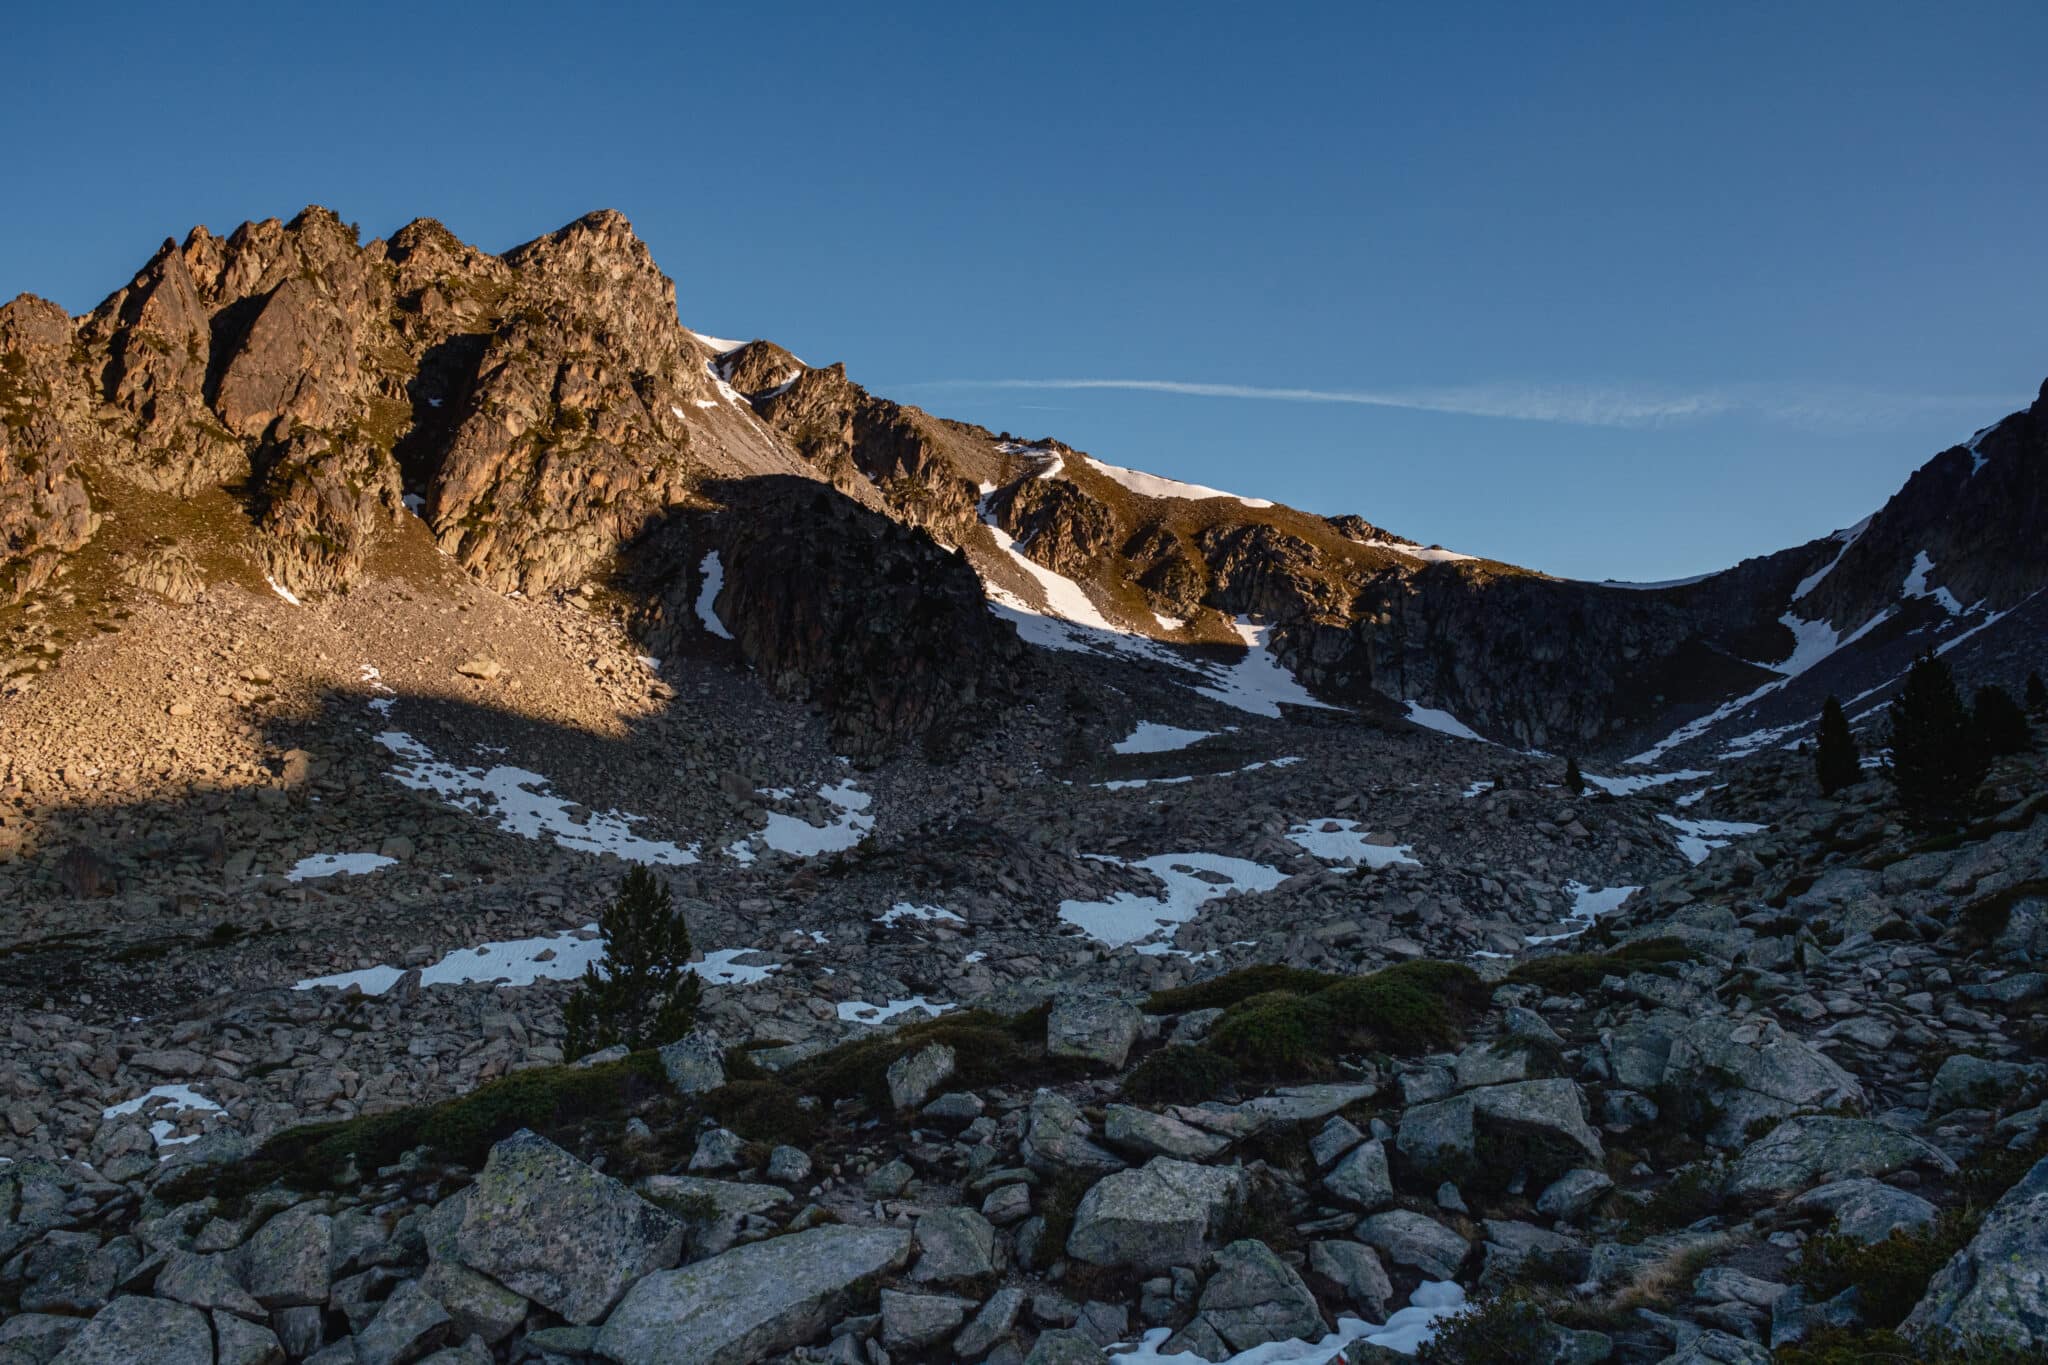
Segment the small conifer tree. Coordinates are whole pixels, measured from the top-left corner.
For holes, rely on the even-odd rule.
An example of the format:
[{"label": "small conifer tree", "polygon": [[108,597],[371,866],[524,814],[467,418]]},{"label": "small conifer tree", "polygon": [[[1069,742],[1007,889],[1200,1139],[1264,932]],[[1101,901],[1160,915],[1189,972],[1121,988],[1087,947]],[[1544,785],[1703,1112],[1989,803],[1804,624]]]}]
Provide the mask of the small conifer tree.
[{"label": "small conifer tree", "polygon": [[1890,708],[1891,728],[1889,771],[1910,820],[1926,828],[1956,823],[1966,814],[1970,798],[1989,767],[1970,717],[1957,694],[1949,667],[1932,654],[1922,656],[1912,667],[1901,692]]},{"label": "small conifer tree", "polygon": [[2039,671],[2030,672],[2025,685],[2025,697],[2028,710],[2037,715],[2048,713],[2048,683],[2044,683]]},{"label": "small conifer tree", "polygon": [[1576,757],[1568,757],[1564,778],[1564,785],[1575,796],[1583,794],[1585,783]]},{"label": "small conifer tree", "polygon": [[1973,698],[1972,719],[1978,742],[1987,758],[2022,752],[2032,747],[2032,737],[2026,717],[2019,705],[2006,690],[1995,685],[1986,685],[1977,690]]},{"label": "small conifer tree", "polygon": [[645,867],[634,867],[623,878],[617,900],[600,913],[598,923],[604,946],[601,962],[588,965],[576,991],[564,1008],[566,1056],[574,1059],[621,1043],[633,1050],[675,1042],[692,1028],[700,995],[700,980],[688,968],[692,947],[684,915],[674,907],[669,887]]},{"label": "small conifer tree", "polygon": [[1825,702],[1820,716],[1816,760],[1817,775],[1823,793],[1831,796],[1843,788],[1856,782],[1860,774],[1860,757],[1849,724],[1838,699],[1830,694]]}]

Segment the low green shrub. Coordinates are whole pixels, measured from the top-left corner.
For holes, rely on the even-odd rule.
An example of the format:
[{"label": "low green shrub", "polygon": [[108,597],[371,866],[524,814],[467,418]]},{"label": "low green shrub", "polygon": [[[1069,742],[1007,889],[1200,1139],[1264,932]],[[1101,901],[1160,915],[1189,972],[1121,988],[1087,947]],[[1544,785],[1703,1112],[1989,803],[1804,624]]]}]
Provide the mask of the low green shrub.
[{"label": "low green shrub", "polygon": [[1651,1234],[1686,1227],[1715,1212],[1720,1206],[1726,1178],[1726,1169],[1717,1161],[1696,1161],[1678,1169],[1642,1203],[1632,1208],[1625,1219],[1624,1234],[1629,1240],[1638,1240]]},{"label": "low green shrub", "polygon": [[1853,1286],[1859,1290],[1872,1326],[1894,1328],[1922,1297],[1930,1280],[1970,1239],[1980,1218],[1973,1211],[1949,1210],[1940,1215],[1933,1224],[1914,1229],[1897,1229],[1881,1242],[1865,1243],[1834,1233],[1810,1239],[1803,1250],[1797,1276],[1815,1300],[1828,1299]]},{"label": "low green shrub", "polygon": [[1321,1076],[1333,1069],[1332,1047],[1338,1030],[1333,1010],[1318,996],[1305,996],[1282,991],[1252,997],[1231,1008],[1209,1033],[1204,1046],[1234,1063],[1242,1075],[1261,1080],[1295,1080]]},{"label": "low green shrub", "polygon": [[1076,1170],[1060,1172],[1039,1196],[1038,1211],[1043,1220],[1043,1228],[1038,1243],[1036,1268],[1041,1268],[1065,1256],[1067,1243],[1079,1203],[1098,1178],[1097,1174]]},{"label": "low green shrub", "polygon": [[1858,1330],[1828,1329],[1817,1332],[1799,1344],[1780,1347],[1773,1354],[1774,1365],[2040,1365],[2041,1353],[1983,1340],[1945,1341],[1931,1338],[1912,1342],[1889,1330]]},{"label": "low green shrub", "polygon": [[1046,1008],[1007,1018],[987,1011],[963,1011],[904,1026],[892,1033],[846,1043],[790,1066],[780,1077],[788,1089],[832,1101],[860,1098],[877,1111],[890,1109],[886,1072],[896,1060],[937,1042],[955,1049],[955,1086],[966,1089],[1001,1083],[1017,1083],[1065,1074],[1066,1066],[1047,1057],[1044,1050]]},{"label": "low green shrub", "polygon": [[1329,1010],[1338,1029],[1367,1047],[1402,1055],[1411,1055],[1454,1045],[1459,1033],[1451,1003],[1443,996],[1429,993],[1411,981],[1385,973],[1341,983],[1314,997]]},{"label": "low green shrub", "polygon": [[[1408,1056],[1457,1044],[1464,1024],[1484,1005],[1488,994],[1474,971],[1462,964],[1419,959],[1364,976],[1335,976],[1286,968],[1252,968],[1202,986],[1228,985],[1203,999],[1234,998],[1202,1044],[1206,1051],[1230,1061],[1245,1080],[1293,1082],[1336,1074],[1336,1058],[1349,1052],[1379,1051]],[[1291,984],[1253,994],[1238,994],[1247,984],[1278,981]]]},{"label": "low green shrub", "polygon": [[1525,1365],[1551,1357],[1547,1316],[1538,1305],[1525,1296],[1511,1292],[1470,1307],[1465,1311],[1437,1322],[1434,1336],[1417,1350],[1414,1358],[1422,1365]]},{"label": "low green shrub", "polygon": [[1166,1046],[1146,1058],[1127,1076],[1123,1088],[1126,1097],[1139,1103],[1163,1103],[1192,1104],[1217,1097],[1236,1081],[1238,1067],[1229,1059],[1203,1047],[1184,1045]]},{"label": "low green shrub", "polygon": [[1171,1014],[1211,1008],[1228,1008],[1254,996],[1280,991],[1302,994],[1312,993],[1344,979],[1333,975],[1275,964],[1245,968],[1189,985],[1157,992],[1149,997],[1144,1007],[1150,1014]]},{"label": "low green shrub", "polygon": [[801,1105],[798,1093],[775,1079],[736,1079],[702,1096],[706,1111],[743,1138],[773,1143],[804,1145],[811,1141],[820,1125],[820,1108]]}]

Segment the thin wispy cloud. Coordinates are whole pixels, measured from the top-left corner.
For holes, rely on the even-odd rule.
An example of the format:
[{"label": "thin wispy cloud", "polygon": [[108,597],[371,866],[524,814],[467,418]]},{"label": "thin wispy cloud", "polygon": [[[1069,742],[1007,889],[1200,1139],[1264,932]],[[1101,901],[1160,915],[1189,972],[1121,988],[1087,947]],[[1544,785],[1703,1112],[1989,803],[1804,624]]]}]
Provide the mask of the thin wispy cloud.
[{"label": "thin wispy cloud", "polygon": [[1112,390],[1207,398],[1363,406],[1513,420],[1602,427],[1646,427],[1724,416],[1746,416],[1793,425],[1831,427],[1879,424],[1915,413],[1955,411],[2008,412],[2013,399],[1979,395],[1923,395],[1832,386],[1731,385],[1692,391],[1645,386],[1479,384],[1417,389],[1329,389],[1150,379],[1090,378],[1040,379],[1004,378],[984,380],[941,380],[901,386],[907,388],[965,390]]}]

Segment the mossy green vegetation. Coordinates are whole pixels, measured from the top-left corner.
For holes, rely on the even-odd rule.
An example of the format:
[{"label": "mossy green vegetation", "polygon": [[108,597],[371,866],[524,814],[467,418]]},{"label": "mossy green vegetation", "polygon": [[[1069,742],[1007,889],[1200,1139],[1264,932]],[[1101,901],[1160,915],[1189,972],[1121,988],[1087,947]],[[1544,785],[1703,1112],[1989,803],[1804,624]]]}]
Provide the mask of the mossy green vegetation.
[{"label": "mossy green vegetation", "polygon": [[[1234,1077],[1256,1082],[1307,1080],[1339,1075],[1338,1058],[1348,1054],[1379,1052],[1406,1056],[1457,1045],[1466,1022],[1483,1006],[1487,991],[1471,969],[1460,964],[1425,960],[1397,965],[1366,976],[1348,977],[1285,968],[1255,967],[1154,997],[1149,1005],[1180,1004],[1182,1008],[1224,1008],[1201,1046],[1167,1049],[1176,1056],[1133,1074],[1144,1092],[1163,1098],[1169,1093],[1184,1098],[1213,1083],[1205,1099]],[[1203,1053],[1227,1063],[1227,1071],[1197,1058]]]},{"label": "mossy green vegetation", "polygon": [[1595,989],[1606,975],[1623,977],[1641,970],[1668,974],[1679,965],[1698,960],[1697,951],[1676,938],[1660,937],[1628,943],[1602,953],[1564,953],[1531,959],[1518,964],[1507,976],[1509,983],[1535,985],[1551,994],[1570,995]]},{"label": "mossy green vegetation", "polygon": [[935,1043],[950,1046],[955,1054],[954,1088],[973,1089],[998,1084],[1025,1084],[1063,1079],[1074,1073],[1071,1062],[1046,1055],[1045,1036],[1049,1007],[1042,1007],[1011,1017],[984,1011],[965,1011],[906,1025],[887,1035],[854,1040],[805,1059],[778,1073],[767,1072],[751,1055],[755,1048],[738,1049],[726,1055],[727,1085],[702,1097],[706,1111],[744,1138],[765,1142],[808,1143],[823,1125],[834,1102],[857,1102],[875,1115],[892,1111],[886,1072],[896,1061]]},{"label": "mossy green vegetation", "polygon": [[936,1043],[952,1047],[955,1055],[954,1089],[1054,1078],[1068,1074],[1066,1064],[1045,1054],[1046,1007],[1015,1016],[1007,1017],[987,1011],[963,1011],[904,1026],[890,1034],[846,1043],[791,1066],[777,1079],[793,1093],[815,1095],[826,1101],[861,1099],[875,1112],[887,1113],[890,1107],[886,1071],[896,1060]]},{"label": "mossy green vegetation", "polygon": [[481,1165],[493,1143],[525,1127],[572,1146],[580,1132],[622,1126],[627,1116],[670,1093],[657,1053],[645,1052],[587,1069],[560,1065],[515,1072],[448,1101],[330,1124],[301,1125],[276,1135],[246,1160],[226,1167],[196,1166],[168,1182],[167,1199],[195,1198],[210,1192],[230,1199],[278,1182],[299,1190],[332,1188],[350,1179],[350,1171],[364,1173],[394,1163],[407,1152],[424,1147],[433,1157],[474,1167]]},{"label": "mossy green vegetation", "polygon": [[1229,1088],[1237,1077],[1237,1066],[1228,1058],[1202,1047],[1179,1044],[1163,1048],[1143,1060],[1127,1077],[1124,1087],[1125,1097],[1137,1102],[1191,1104],[1217,1096]]},{"label": "mossy green vegetation", "polygon": [[1279,991],[1312,993],[1346,978],[1329,974],[1277,964],[1267,964],[1241,969],[1185,986],[1156,992],[1149,997],[1144,1007],[1150,1014],[1175,1014],[1213,1008],[1227,1008],[1254,996]]}]

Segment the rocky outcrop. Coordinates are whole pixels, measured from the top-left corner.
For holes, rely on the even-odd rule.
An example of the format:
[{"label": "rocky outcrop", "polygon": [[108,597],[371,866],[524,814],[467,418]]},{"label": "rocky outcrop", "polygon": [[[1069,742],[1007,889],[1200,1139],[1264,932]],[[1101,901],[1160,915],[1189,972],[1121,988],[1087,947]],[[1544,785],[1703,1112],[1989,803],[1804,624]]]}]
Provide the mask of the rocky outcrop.
[{"label": "rocky outcrop", "polygon": [[636,551],[640,575],[660,583],[645,633],[664,652],[703,630],[696,607],[703,588],[705,542],[715,546],[724,580],[714,609],[764,683],[779,695],[812,703],[825,713],[841,751],[870,760],[914,744],[943,757],[968,742],[977,723],[1016,686],[1024,651],[1013,629],[987,611],[978,578],[962,556],[942,550],[923,532],[905,527],[816,482],[786,478],[761,478],[713,489],[727,510],[711,525],[677,523]]},{"label": "rocky outcrop", "polygon": [[734,386],[751,397],[763,418],[827,479],[858,497],[863,486],[872,490],[894,517],[953,545],[964,541],[976,525],[980,484],[998,479],[1000,465],[986,432],[939,420],[919,410],[876,397],[848,379],[843,364],[807,369],[789,353],[769,343],[755,342],[723,360]]},{"label": "rocky outcrop", "polygon": [[0,308],[0,606],[16,602],[49,580],[62,555],[83,546],[98,527],[73,439],[80,401],[68,371],[72,341],[70,319],[56,305],[25,295]]}]

